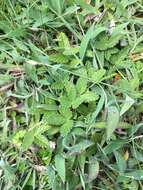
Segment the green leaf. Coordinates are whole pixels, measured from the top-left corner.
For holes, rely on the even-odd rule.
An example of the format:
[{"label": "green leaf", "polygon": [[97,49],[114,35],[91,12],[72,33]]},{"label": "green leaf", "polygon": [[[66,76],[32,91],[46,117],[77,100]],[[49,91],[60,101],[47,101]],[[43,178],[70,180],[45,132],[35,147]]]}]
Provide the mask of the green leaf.
[{"label": "green leaf", "polygon": [[62,50],[63,48],[66,49],[70,48],[70,44],[68,38],[65,33],[61,32],[59,35],[58,40],[59,42],[59,46]]},{"label": "green leaf", "polygon": [[90,40],[94,38],[96,38],[96,36],[97,36],[102,32],[106,30],[106,28],[104,27],[100,27],[102,26],[95,27],[93,24],[88,30],[84,37],[83,38],[81,42],[80,48],[80,52],[79,50],[81,60],[83,60],[84,56],[85,56],[86,50]]},{"label": "green leaf", "polygon": [[[79,52],[79,47],[78,46],[76,47],[68,47],[68,49],[65,49],[63,53],[63,54],[68,56],[75,55]],[[81,60],[77,58],[76,58],[76,60]]]},{"label": "green leaf", "polygon": [[12,81],[13,79],[13,77],[9,75],[4,74],[0,74],[0,86],[8,83]]},{"label": "green leaf", "polygon": [[123,140],[117,140],[113,141],[106,146],[103,150],[106,155],[110,154],[116,150],[121,149],[119,148],[123,147],[124,144],[129,143],[127,141]]},{"label": "green leaf", "polygon": [[60,131],[62,135],[62,136],[66,136],[71,130],[73,126],[73,120],[67,120],[61,127]]},{"label": "green leaf", "polygon": [[25,64],[25,71],[28,78],[35,82],[39,81],[38,80],[35,66],[30,64]]},{"label": "green leaf", "polygon": [[134,170],[136,171],[125,173],[124,175],[125,177],[137,180],[143,180],[143,170]]},{"label": "green leaf", "polygon": [[93,14],[97,13],[97,11],[96,7],[94,7],[91,5],[85,2],[85,0],[76,0],[75,3],[80,5],[84,10],[88,11],[88,13],[95,13]]},{"label": "green leaf", "polygon": [[58,174],[62,180],[63,182],[64,184],[65,182],[66,175],[65,172],[66,172],[65,167],[65,158],[62,156],[58,154],[58,155],[55,156],[55,166],[57,170]]},{"label": "green leaf", "polygon": [[86,149],[94,144],[92,141],[87,140],[83,140],[77,144],[72,146],[71,148],[70,146],[68,153],[66,154],[70,155],[73,155],[78,154],[86,150]]},{"label": "green leaf", "polygon": [[90,182],[97,178],[97,176],[99,172],[99,162],[96,160],[91,160],[88,167],[88,178],[89,182]]},{"label": "green leaf", "polygon": [[45,122],[46,122],[50,125],[62,125],[65,121],[65,119],[62,115],[55,111],[51,111],[53,112],[48,112],[48,113],[44,115],[44,118]]},{"label": "green leaf", "polygon": [[45,147],[49,147],[49,143],[48,139],[44,136],[40,134],[39,134],[38,135],[37,134],[35,138],[35,142],[38,146]]},{"label": "green leaf", "polygon": [[67,96],[69,100],[69,101],[73,102],[71,101],[75,100],[76,96],[76,91],[75,84],[74,86],[72,79],[71,81],[67,81],[65,84],[66,92],[67,92]]},{"label": "green leaf", "polygon": [[118,109],[114,106],[112,106],[108,108],[108,112],[107,123],[106,131],[107,139],[108,141],[117,127],[119,122],[119,120],[120,117]]},{"label": "green leaf", "polygon": [[123,35],[124,34],[120,34],[120,33],[116,35],[109,37],[108,37],[106,33],[101,33],[103,34],[100,34],[97,38],[95,42],[96,46],[95,45],[96,49],[101,50],[106,50],[110,48],[113,48],[119,41]]},{"label": "green leaf", "polygon": [[49,54],[48,60],[49,58],[49,61],[60,64],[64,64],[68,63],[69,60],[68,57],[62,54],[58,53],[50,55]]},{"label": "green leaf", "polygon": [[135,102],[134,99],[133,99],[127,95],[125,101],[125,102],[122,107],[120,112],[120,116],[121,116],[127,111],[128,111]]},{"label": "green leaf", "polygon": [[49,6],[49,8],[53,11],[55,12],[53,13],[62,14],[64,4],[64,0],[48,0],[46,1]]},{"label": "green leaf", "polygon": [[98,95],[94,92],[91,91],[87,92],[80,96],[75,99],[72,104],[73,109],[77,109],[75,108],[80,107],[78,106],[84,102],[88,103],[94,101],[96,101],[98,99]]},{"label": "green leaf", "polygon": [[115,151],[114,153],[116,160],[117,165],[120,172],[123,173],[125,172],[126,168],[126,162],[124,158],[123,157],[119,152]]},{"label": "green leaf", "polygon": [[76,84],[76,87],[78,94],[83,94],[86,90],[88,81],[86,80],[88,79],[83,78],[79,78]]},{"label": "green leaf", "polygon": [[65,12],[64,15],[72,14],[77,11],[80,7],[76,6],[78,5],[74,5],[69,7],[68,7]]},{"label": "green leaf", "polygon": [[88,76],[92,79],[94,83],[99,83],[102,79],[106,72],[106,70],[104,69],[97,70],[97,71],[92,68],[91,67],[88,71]]},{"label": "green leaf", "polygon": [[9,164],[2,159],[0,161],[0,168],[3,169],[5,177],[5,179],[7,183],[11,183],[11,187],[13,183],[11,182],[15,180],[15,176],[16,177],[12,168]]},{"label": "green leaf", "polygon": [[34,128],[33,128],[26,132],[26,133],[23,140],[22,147],[23,151],[24,151],[28,150],[30,146],[31,146],[34,141],[36,130],[35,126]]},{"label": "green leaf", "polygon": [[94,120],[95,122],[96,118],[101,111],[103,107],[105,100],[105,99],[104,95],[101,95],[100,100],[98,102],[96,109],[92,114],[92,120]]}]

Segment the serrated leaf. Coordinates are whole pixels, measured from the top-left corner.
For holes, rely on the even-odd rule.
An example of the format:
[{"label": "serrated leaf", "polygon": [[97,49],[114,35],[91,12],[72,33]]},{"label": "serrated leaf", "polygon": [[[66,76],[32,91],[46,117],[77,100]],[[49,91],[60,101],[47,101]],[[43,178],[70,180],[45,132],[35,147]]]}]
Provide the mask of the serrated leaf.
[{"label": "serrated leaf", "polygon": [[76,84],[76,87],[78,94],[83,94],[85,91],[87,87],[88,80],[84,78],[79,78]]},{"label": "serrated leaf", "polygon": [[67,81],[65,84],[66,92],[67,92],[67,96],[70,102],[71,101],[72,102],[76,97],[76,91],[75,84],[74,86],[72,79],[71,81]]},{"label": "serrated leaf", "polygon": [[46,122],[51,125],[62,125],[65,121],[65,119],[62,115],[55,111],[53,112],[54,111],[50,112],[44,115],[44,118],[45,122]]},{"label": "serrated leaf", "polygon": [[107,139],[108,141],[117,127],[119,122],[120,115],[118,109],[114,106],[112,106],[108,108],[108,112],[107,123],[106,131]]},{"label": "serrated leaf", "polygon": [[73,126],[73,120],[67,120],[61,127],[60,131],[62,136],[66,136],[71,130]]},{"label": "serrated leaf", "polygon": [[87,92],[80,96],[75,99],[72,104],[73,109],[75,109],[81,104],[84,102],[88,103],[89,102],[96,101],[98,99],[98,95],[94,92],[88,91],[90,92]]},{"label": "serrated leaf", "polygon": [[58,39],[59,43],[59,46],[62,50],[62,48],[66,49],[70,48],[70,44],[68,38],[65,33],[61,32],[59,35]]},{"label": "serrated leaf", "polygon": [[[69,55],[69,56],[77,54],[79,51],[79,47],[78,46],[76,47],[68,47],[68,49],[64,50],[63,54],[65,55]],[[76,59],[77,59],[77,58],[76,57]]]},{"label": "serrated leaf", "polygon": [[123,35],[124,34],[120,34],[120,33],[116,35],[109,37],[108,37],[106,33],[103,33],[99,35],[95,42],[96,46],[96,49],[101,50],[106,50],[110,48],[113,48],[119,41]]},{"label": "serrated leaf", "polygon": [[64,184],[65,182],[66,175],[65,172],[66,172],[65,167],[65,158],[59,154],[55,156],[55,166],[57,170],[58,174],[62,180],[63,182]]},{"label": "serrated leaf", "polygon": [[49,146],[49,142],[47,138],[44,136],[40,134],[36,135],[35,139],[35,143],[39,146],[44,147],[48,147]]},{"label": "serrated leaf", "polygon": [[127,111],[128,111],[135,102],[134,99],[133,99],[127,95],[124,103],[122,107],[120,112],[120,116],[121,116]]},{"label": "serrated leaf", "polygon": [[60,99],[60,111],[62,114],[66,112],[70,107],[71,106],[71,102],[67,96],[61,96]]},{"label": "serrated leaf", "polygon": [[24,151],[28,150],[34,141],[35,134],[36,132],[36,128],[33,128],[28,131],[26,133],[23,140],[22,147],[23,151]]},{"label": "serrated leaf", "polygon": [[48,59],[50,60],[48,61],[51,61],[55,63],[61,64],[65,64],[68,63],[69,60],[68,57],[62,54],[58,53],[50,55],[49,55]]}]

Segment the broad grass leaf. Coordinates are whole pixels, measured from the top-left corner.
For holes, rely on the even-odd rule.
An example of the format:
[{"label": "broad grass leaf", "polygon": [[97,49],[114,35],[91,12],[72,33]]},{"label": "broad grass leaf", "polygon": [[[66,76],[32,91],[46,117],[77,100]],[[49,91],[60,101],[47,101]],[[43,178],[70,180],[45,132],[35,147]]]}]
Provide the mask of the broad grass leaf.
[{"label": "broad grass leaf", "polygon": [[55,156],[55,166],[57,170],[58,174],[62,180],[63,182],[64,184],[65,182],[66,174],[65,163],[65,159],[62,155],[58,154]]},{"label": "broad grass leaf", "polygon": [[114,153],[116,160],[117,165],[120,172],[123,173],[125,172],[126,168],[126,162],[124,158],[119,152],[115,151]]},{"label": "broad grass leaf", "polygon": [[62,136],[66,136],[71,130],[73,126],[73,120],[68,120],[61,126],[60,131]]},{"label": "broad grass leaf", "polygon": [[79,50],[81,60],[83,60],[84,56],[85,56],[86,50],[90,40],[94,38],[96,38],[96,36],[100,34],[102,32],[106,30],[106,28],[104,27],[99,26],[101,27],[95,27],[93,24],[88,30],[84,37],[83,38],[81,42],[80,48],[80,52]]},{"label": "broad grass leaf", "polygon": [[101,95],[100,99],[97,105],[95,112],[92,113],[92,120],[94,120],[95,122],[96,118],[101,111],[104,105],[105,99],[104,95]]},{"label": "broad grass leaf", "polygon": [[124,103],[122,107],[120,112],[120,116],[121,116],[127,111],[128,111],[135,102],[136,101],[127,95]]},{"label": "broad grass leaf", "polygon": [[48,182],[50,186],[50,188],[54,189],[55,188],[51,188],[54,187],[54,182],[56,177],[54,168],[51,166],[53,165],[49,165],[47,168]]},{"label": "broad grass leaf", "polygon": [[21,188],[21,189],[25,189],[24,188],[28,183],[28,182],[30,179],[32,172],[32,167],[28,172],[23,182],[23,184]]},{"label": "broad grass leaf", "polygon": [[1,19],[0,23],[0,27],[1,31],[2,31],[6,34],[10,32],[11,31],[11,27],[9,22],[5,20],[2,21]]},{"label": "broad grass leaf", "polygon": [[113,106],[112,106],[108,108],[108,112],[107,123],[106,131],[107,139],[108,140],[110,139],[113,133],[117,127],[119,122],[120,115],[118,110],[117,107]]},{"label": "broad grass leaf", "polygon": [[48,23],[52,18],[49,14],[49,16],[46,15],[42,15],[42,19],[40,15],[37,19],[35,18],[34,17],[35,21],[35,22],[32,27],[35,28],[37,28],[43,25]]},{"label": "broad grass leaf", "polygon": [[136,171],[129,172],[124,174],[125,177],[137,180],[143,180],[143,170],[134,170]]},{"label": "broad grass leaf", "polygon": [[48,4],[50,9],[53,11],[55,12],[53,13],[61,14],[63,10],[64,2],[64,0],[46,0],[47,4]]},{"label": "broad grass leaf", "polygon": [[76,0],[75,2],[81,6],[81,8],[85,10],[89,13],[95,13],[93,14],[97,13],[97,11],[96,7],[94,7],[91,5],[85,2],[85,0]]},{"label": "broad grass leaf", "polygon": [[128,134],[129,132],[129,136],[133,136],[139,129],[143,127],[143,123],[140,123],[136,125],[129,129]]},{"label": "broad grass leaf", "polygon": [[120,149],[120,148],[124,146],[122,145],[124,145],[128,142],[125,140],[117,140],[113,141],[106,146],[103,150],[106,155],[110,154],[116,150]]},{"label": "broad grass leaf", "polygon": [[[0,161],[0,167],[4,172],[6,182],[11,184],[11,187],[14,186],[12,185],[16,177],[12,168],[9,164],[2,159]],[[0,177],[1,179],[1,175]]]},{"label": "broad grass leaf", "polygon": [[76,5],[74,5],[69,7],[65,10],[65,11],[64,15],[67,15],[72,14],[78,10],[79,8],[80,10],[80,7]]},{"label": "broad grass leaf", "polygon": [[67,154],[70,155],[80,154],[82,152],[86,150],[86,149],[94,144],[92,141],[88,140],[82,140],[82,141],[75,145],[74,145],[71,147],[70,148]]}]

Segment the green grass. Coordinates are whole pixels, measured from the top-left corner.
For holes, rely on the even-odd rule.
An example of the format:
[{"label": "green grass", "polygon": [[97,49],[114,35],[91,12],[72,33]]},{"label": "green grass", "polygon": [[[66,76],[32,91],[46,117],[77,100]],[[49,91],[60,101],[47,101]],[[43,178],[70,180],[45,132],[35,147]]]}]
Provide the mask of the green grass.
[{"label": "green grass", "polygon": [[143,190],[143,115],[143,4],[142,0],[100,0],[94,1],[76,0],[0,0],[0,7],[0,190],[99,190]]}]

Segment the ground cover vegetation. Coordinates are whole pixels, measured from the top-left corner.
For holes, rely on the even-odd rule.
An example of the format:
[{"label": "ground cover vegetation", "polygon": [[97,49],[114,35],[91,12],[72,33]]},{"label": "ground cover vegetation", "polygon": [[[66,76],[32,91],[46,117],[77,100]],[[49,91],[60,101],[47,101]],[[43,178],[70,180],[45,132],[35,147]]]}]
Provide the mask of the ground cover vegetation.
[{"label": "ground cover vegetation", "polygon": [[143,189],[143,82],[143,0],[0,0],[0,7],[0,190],[99,190],[139,190]]}]

